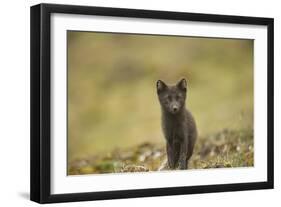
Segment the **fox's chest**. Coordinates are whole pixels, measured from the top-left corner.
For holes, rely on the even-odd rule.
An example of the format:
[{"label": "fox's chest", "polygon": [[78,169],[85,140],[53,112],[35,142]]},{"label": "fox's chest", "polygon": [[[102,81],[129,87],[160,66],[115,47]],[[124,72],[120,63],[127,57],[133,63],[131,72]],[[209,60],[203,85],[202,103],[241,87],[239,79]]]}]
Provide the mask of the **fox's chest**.
[{"label": "fox's chest", "polygon": [[165,121],[167,122],[162,123],[163,127],[164,135],[165,133],[165,138],[168,140],[176,140],[180,141],[184,138],[187,133],[187,131],[186,127],[185,127],[183,122],[169,122]]}]

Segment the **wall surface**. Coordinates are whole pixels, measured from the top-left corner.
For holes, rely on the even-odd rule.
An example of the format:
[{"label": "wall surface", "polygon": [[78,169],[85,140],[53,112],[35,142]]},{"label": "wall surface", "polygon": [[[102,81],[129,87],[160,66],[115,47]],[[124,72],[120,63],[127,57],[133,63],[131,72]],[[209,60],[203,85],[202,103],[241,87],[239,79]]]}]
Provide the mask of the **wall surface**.
[{"label": "wall surface", "polygon": [[[188,12],[225,14],[233,15],[256,16],[272,17],[275,18],[275,106],[281,105],[280,88],[281,90],[281,76],[279,68],[281,68],[281,61],[280,61],[281,49],[280,39],[281,35],[281,19],[280,6],[278,1],[249,1],[241,0],[231,1],[217,0],[207,1],[197,0],[183,1],[175,0],[166,2],[162,1],[141,0],[137,1],[127,0],[120,1],[116,0],[99,1],[95,0],[44,1],[6,1],[1,3],[1,28],[0,49],[1,55],[0,68],[0,92],[1,96],[0,107],[0,136],[1,140],[0,151],[0,193],[1,197],[0,202],[0,206],[36,206],[37,204],[29,201],[29,112],[29,86],[29,6],[42,2],[49,3],[61,3],[99,6],[122,7],[141,9],[170,10]],[[280,177],[281,165],[279,160],[281,153],[277,149],[280,144],[281,127],[277,127],[281,120],[280,107],[275,107],[275,189],[243,192],[217,193],[198,195],[190,195],[146,198],[128,199],[108,201],[56,204],[52,206],[124,206],[170,206],[174,205],[203,206],[246,206],[275,204],[281,202],[281,182]]]}]

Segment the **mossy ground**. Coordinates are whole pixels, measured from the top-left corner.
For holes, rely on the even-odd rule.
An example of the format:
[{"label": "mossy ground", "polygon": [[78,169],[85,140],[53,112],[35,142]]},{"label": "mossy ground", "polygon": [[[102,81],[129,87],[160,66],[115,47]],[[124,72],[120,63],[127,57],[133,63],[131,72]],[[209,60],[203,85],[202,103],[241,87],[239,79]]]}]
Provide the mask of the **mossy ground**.
[{"label": "mossy ground", "polygon": [[[225,129],[221,132],[204,137],[199,137],[196,144],[193,156],[191,158],[189,164],[189,169],[225,168],[236,167],[249,167],[254,165],[254,153],[253,132],[249,130],[234,131]],[[82,159],[75,160],[69,163],[68,168],[68,175],[74,175],[86,174],[105,173],[136,172],[151,171],[157,171],[164,162],[165,162],[166,158],[165,146],[146,142],[144,143],[124,150],[116,149],[109,153],[105,154],[98,154]]]}]

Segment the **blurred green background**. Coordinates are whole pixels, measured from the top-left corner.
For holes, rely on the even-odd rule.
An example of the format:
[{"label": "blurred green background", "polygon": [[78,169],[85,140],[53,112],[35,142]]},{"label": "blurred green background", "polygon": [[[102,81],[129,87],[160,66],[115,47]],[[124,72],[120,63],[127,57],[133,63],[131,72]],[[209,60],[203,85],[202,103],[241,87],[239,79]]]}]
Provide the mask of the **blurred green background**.
[{"label": "blurred green background", "polygon": [[188,81],[187,107],[193,114],[197,123],[199,138],[225,129],[236,130],[253,128],[253,40],[204,38],[169,36],[161,36],[68,31],[68,142],[68,161],[89,156],[103,152],[108,152],[117,148],[127,148],[145,142],[164,144],[164,140],[161,129],[160,120],[160,109],[155,88],[156,80],[161,79],[168,83],[176,83],[181,77],[186,77]]}]

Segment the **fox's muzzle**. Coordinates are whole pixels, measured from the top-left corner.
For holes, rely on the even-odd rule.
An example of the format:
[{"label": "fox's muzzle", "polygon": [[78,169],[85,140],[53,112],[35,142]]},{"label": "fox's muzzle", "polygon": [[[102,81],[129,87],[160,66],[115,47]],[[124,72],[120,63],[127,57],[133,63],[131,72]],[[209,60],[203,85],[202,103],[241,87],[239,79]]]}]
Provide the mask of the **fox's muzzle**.
[{"label": "fox's muzzle", "polygon": [[171,112],[173,113],[177,113],[178,112],[180,107],[178,103],[175,103],[171,104]]}]

